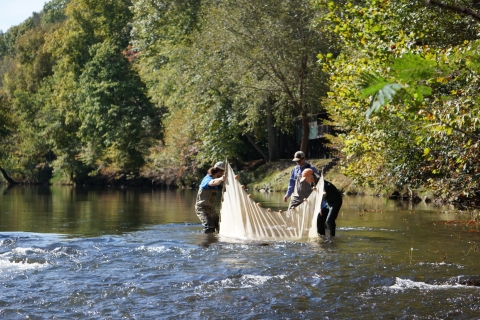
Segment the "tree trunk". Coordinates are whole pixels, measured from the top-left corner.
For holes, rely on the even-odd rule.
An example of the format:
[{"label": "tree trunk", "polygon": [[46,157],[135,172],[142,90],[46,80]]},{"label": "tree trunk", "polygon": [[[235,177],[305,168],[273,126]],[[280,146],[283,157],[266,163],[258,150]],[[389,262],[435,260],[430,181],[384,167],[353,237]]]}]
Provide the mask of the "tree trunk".
[{"label": "tree trunk", "polygon": [[0,167],[0,171],[5,179],[6,181],[7,179],[8,184],[13,185],[13,184],[17,184],[18,183],[14,181],[7,173],[4,169]]},{"label": "tree trunk", "polygon": [[307,154],[308,143],[310,127],[309,126],[309,119],[307,115],[306,114],[302,114],[302,136],[300,150]]},{"label": "tree trunk", "polygon": [[269,161],[271,162],[277,160],[277,145],[278,147],[276,129],[274,126],[274,119],[273,114],[271,109],[271,105],[269,101],[267,101],[266,109],[267,113],[267,117],[268,137],[268,143]]},{"label": "tree trunk", "polygon": [[266,162],[268,162],[268,158],[267,156],[255,142],[255,140],[253,136],[251,134],[247,133],[245,135],[249,141],[254,147],[261,155],[265,161]]}]

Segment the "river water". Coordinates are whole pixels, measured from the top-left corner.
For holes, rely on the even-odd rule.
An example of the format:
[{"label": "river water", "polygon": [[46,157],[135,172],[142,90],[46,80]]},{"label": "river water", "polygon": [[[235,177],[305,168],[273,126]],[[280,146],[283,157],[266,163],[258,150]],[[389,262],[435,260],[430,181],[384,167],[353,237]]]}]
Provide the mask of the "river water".
[{"label": "river water", "polygon": [[[417,205],[373,197],[344,197],[344,203],[337,221],[337,236],[333,241],[327,238],[295,242],[281,241],[244,240],[205,234],[194,212],[195,190],[133,189],[88,189],[64,187],[8,187],[0,185],[0,318],[9,319],[317,319],[480,319],[480,287],[461,285],[467,281],[480,280],[479,225],[469,222],[474,216],[456,211],[448,206],[437,207],[423,203]],[[284,208],[281,193],[253,195],[265,207]]]}]

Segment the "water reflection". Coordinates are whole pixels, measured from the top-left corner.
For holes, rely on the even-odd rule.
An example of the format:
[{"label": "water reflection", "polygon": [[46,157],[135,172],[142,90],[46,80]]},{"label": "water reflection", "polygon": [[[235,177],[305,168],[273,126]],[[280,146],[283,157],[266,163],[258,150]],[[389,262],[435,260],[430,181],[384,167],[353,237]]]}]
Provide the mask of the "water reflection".
[{"label": "water reflection", "polygon": [[[21,231],[93,236],[103,234],[118,234],[143,228],[150,225],[172,223],[189,223],[198,224],[199,221],[194,212],[194,204],[196,196],[196,190],[136,188],[91,188],[56,186],[20,186],[10,187],[0,184],[0,231]],[[422,221],[437,221],[459,219],[452,206],[437,207],[424,203],[414,204],[407,202],[389,200],[385,198],[362,196],[346,196],[337,221],[341,229],[343,220],[349,222],[342,227],[370,227],[377,226],[390,227],[394,224],[418,223]],[[288,204],[283,202],[283,193],[265,193],[253,192],[254,201],[261,202],[264,207],[276,210],[286,210]]]},{"label": "water reflection", "polygon": [[138,229],[146,225],[192,221],[191,216],[195,195],[192,190],[134,189],[104,188],[86,188],[68,187],[18,186],[12,187],[0,186],[1,201],[0,206],[0,229],[4,231],[19,231],[72,234],[92,236],[107,233],[116,234]]}]

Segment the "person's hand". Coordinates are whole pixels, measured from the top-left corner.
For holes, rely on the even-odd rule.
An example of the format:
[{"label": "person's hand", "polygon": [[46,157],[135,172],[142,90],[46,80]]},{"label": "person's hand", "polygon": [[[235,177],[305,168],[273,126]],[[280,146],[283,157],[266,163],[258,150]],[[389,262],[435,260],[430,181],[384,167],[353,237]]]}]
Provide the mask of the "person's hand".
[{"label": "person's hand", "polygon": [[219,185],[226,180],[226,176],[224,175],[220,177],[217,179],[217,185]]},{"label": "person's hand", "polygon": [[288,196],[284,196],[284,200],[283,198],[284,202],[287,202],[288,198]]}]

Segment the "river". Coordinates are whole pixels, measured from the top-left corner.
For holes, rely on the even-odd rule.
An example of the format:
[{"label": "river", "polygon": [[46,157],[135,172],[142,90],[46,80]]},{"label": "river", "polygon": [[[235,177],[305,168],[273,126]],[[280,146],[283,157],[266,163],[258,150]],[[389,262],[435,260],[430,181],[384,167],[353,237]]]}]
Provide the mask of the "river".
[{"label": "river", "polygon": [[[321,238],[296,242],[279,240],[275,241],[244,240],[202,233],[202,228],[194,212],[195,190],[189,190],[47,187],[0,186],[0,318],[7,319],[339,319],[480,319],[480,287],[462,285],[467,282],[480,280],[479,225],[470,221],[475,217],[467,212],[459,212],[448,206],[438,206],[422,203],[416,205],[369,196],[355,197],[346,195],[337,222],[337,237],[333,240]],[[283,208],[282,193],[266,194],[254,193],[254,197],[266,207]]]}]

